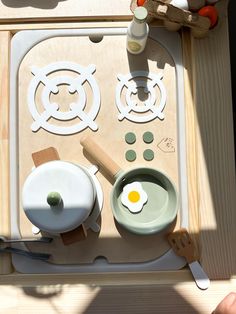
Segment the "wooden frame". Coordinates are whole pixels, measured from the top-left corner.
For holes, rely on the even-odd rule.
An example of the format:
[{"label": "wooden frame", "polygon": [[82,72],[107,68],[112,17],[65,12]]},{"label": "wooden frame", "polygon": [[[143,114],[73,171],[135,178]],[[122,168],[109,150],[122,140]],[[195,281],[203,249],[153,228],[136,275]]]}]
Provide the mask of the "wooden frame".
[{"label": "wooden frame", "polygon": [[[186,112],[188,160],[188,174],[190,202],[190,219],[195,222],[199,221],[201,227],[198,231],[198,223],[192,223],[191,233],[196,235],[196,242],[199,243],[201,260],[203,266],[211,279],[228,279],[236,274],[235,257],[235,249],[233,241],[236,237],[236,230],[234,226],[236,215],[234,208],[236,203],[235,190],[232,109],[230,77],[230,71],[227,22],[225,15],[227,3],[220,2],[221,18],[217,27],[209,33],[208,37],[203,40],[193,39],[187,31],[183,31],[183,51],[185,56],[185,91],[187,107]],[[1,91],[0,105],[1,163],[1,195],[0,200],[1,232],[7,235],[9,231],[9,216],[4,214],[9,207],[8,144],[9,139],[8,134],[9,76],[9,64],[10,38],[17,31],[23,29],[66,28],[88,27],[91,23],[38,24],[16,24],[0,26],[0,43],[1,59],[0,63]],[[192,280],[187,269],[179,272],[158,273],[150,274],[145,273],[125,275],[117,274],[105,275],[101,281],[101,274],[93,275],[78,275],[76,280],[86,283],[97,281],[112,283],[119,279],[119,283],[131,284],[156,282],[170,282],[186,280]],[[9,283],[21,280],[32,282],[38,275],[28,276],[13,274],[5,277],[4,282]],[[9,256],[6,256],[1,264],[2,275],[10,272]],[[53,281],[54,276],[40,276],[42,282]],[[73,282],[75,276],[59,275],[55,278],[63,278]],[[113,26],[127,25],[127,22],[111,22]],[[107,22],[100,22],[98,26],[110,24]]]}]

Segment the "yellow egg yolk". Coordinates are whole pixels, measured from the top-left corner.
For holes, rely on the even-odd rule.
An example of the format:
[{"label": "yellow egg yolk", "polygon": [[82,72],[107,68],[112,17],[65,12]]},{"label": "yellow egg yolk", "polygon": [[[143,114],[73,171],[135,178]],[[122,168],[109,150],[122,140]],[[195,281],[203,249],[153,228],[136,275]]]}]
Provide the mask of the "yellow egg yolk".
[{"label": "yellow egg yolk", "polygon": [[129,191],[128,197],[129,201],[133,203],[135,203],[139,201],[140,200],[140,196],[139,192],[135,191],[131,191],[130,193]]}]

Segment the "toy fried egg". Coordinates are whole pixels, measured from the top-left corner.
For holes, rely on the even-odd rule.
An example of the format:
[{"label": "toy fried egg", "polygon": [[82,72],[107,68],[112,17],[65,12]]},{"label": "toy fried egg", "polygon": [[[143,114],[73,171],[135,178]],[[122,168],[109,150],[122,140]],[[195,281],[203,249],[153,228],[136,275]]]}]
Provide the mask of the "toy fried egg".
[{"label": "toy fried egg", "polygon": [[140,182],[134,182],[124,186],[121,197],[121,202],[124,206],[128,208],[130,212],[135,213],[137,213],[141,211],[145,203],[147,202],[148,198],[147,193],[144,191],[142,186]]}]

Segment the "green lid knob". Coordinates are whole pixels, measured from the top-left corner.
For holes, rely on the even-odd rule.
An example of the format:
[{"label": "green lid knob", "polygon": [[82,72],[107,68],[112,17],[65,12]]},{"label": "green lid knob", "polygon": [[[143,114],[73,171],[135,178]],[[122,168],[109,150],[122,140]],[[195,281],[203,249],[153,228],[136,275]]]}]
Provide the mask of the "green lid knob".
[{"label": "green lid knob", "polygon": [[50,192],[47,197],[47,202],[50,206],[54,207],[52,206],[58,206],[60,204],[61,200],[61,195],[57,192]]}]

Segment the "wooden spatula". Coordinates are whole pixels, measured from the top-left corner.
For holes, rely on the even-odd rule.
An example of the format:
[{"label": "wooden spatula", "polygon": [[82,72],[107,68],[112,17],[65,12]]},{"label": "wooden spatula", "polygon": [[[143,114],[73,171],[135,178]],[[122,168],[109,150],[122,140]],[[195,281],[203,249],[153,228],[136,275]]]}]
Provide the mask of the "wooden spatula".
[{"label": "wooden spatula", "polygon": [[204,290],[208,288],[210,284],[210,281],[208,277],[195,257],[195,249],[194,244],[187,230],[183,228],[179,230],[169,234],[168,237],[168,241],[171,246],[176,254],[179,256],[185,257],[197,285],[200,289]]}]

